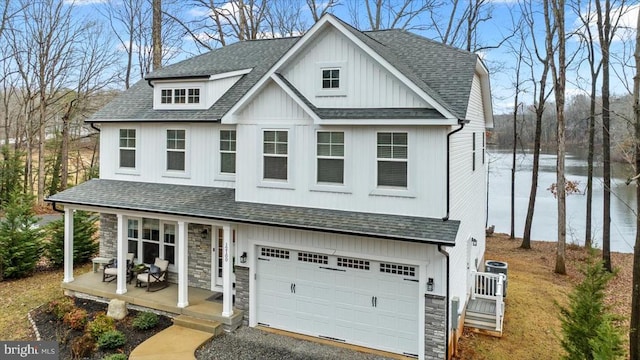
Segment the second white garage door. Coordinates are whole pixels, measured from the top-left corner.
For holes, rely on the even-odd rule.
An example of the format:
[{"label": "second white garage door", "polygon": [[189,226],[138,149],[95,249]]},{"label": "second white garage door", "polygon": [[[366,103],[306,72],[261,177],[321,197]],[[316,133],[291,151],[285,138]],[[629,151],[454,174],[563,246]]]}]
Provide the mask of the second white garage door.
[{"label": "second white garage door", "polygon": [[270,247],[258,247],[257,276],[257,322],[262,325],[285,330],[412,356],[418,354],[419,312],[418,266],[383,262]]}]

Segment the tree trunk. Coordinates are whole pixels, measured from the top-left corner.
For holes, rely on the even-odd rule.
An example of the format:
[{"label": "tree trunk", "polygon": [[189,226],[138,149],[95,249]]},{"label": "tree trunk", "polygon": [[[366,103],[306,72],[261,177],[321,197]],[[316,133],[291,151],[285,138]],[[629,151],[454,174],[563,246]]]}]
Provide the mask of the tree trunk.
[{"label": "tree trunk", "polygon": [[[532,224],[535,207],[535,203],[537,194],[538,180],[539,165],[541,141],[542,125],[542,117],[544,108],[543,106],[540,110],[536,109],[536,120],[534,140],[533,166],[532,171],[532,176],[530,193],[528,206],[521,248],[526,249],[531,249],[531,236]],[[540,91],[544,92],[544,86]]]},{"label": "tree trunk", "polygon": [[[629,339],[629,352],[631,360],[636,360],[640,359],[640,331],[638,331],[640,326],[640,212],[636,211],[636,235],[633,258],[632,285],[632,296],[630,326]],[[637,19],[636,32],[636,43],[634,56],[636,67],[636,71],[634,79],[634,94],[633,94],[635,122],[635,168],[636,176],[640,171],[640,15]],[[640,209],[640,177],[636,181],[636,209]]]},{"label": "tree trunk", "polygon": [[585,243],[585,248],[590,249],[592,246],[592,236],[591,232],[592,226],[592,222],[593,176],[594,149],[595,129],[596,90],[596,85],[597,75],[592,77],[590,107],[588,145],[587,170],[586,201]]},{"label": "tree trunk", "polygon": [[161,69],[162,65],[162,0],[153,0],[153,12],[152,31],[153,53],[153,71]]},{"label": "tree trunk", "polygon": [[517,88],[515,97],[513,119],[513,147],[512,158],[511,181],[511,204],[510,235],[510,239],[515,239],[515,184],[516,162],[517,140],[517,124],[518,92]]}]

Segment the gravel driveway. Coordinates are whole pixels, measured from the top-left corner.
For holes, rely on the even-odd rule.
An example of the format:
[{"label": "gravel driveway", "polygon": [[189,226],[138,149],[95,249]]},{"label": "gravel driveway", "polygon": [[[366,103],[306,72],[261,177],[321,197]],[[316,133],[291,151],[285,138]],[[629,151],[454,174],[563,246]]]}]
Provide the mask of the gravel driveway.
[{"label": "gravel driveway", "polygon": [[330,346],[271,333],[243,326],[234,332],[224,334],[215,338],[196,352],[196,358],[200,360],[218,359],[247,360],[332,360],[336,359],[347,360],[388,360],[388,358],[375,355],[362,353],[352,350]]}]

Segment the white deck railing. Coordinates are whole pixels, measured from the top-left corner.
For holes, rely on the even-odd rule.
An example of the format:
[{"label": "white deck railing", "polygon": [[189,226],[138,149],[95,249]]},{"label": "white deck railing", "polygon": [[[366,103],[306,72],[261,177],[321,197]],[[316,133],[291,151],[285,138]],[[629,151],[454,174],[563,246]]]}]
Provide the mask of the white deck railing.
[{"label": "white deck railing", "polygon": [[486,299],[495,301],[496,331],[502,331],[504,311],[504,298],[503,298],[506,275],[499,273],[488,273],[472,271],[471,273],[472,281],[472,286],[471,299]]}]

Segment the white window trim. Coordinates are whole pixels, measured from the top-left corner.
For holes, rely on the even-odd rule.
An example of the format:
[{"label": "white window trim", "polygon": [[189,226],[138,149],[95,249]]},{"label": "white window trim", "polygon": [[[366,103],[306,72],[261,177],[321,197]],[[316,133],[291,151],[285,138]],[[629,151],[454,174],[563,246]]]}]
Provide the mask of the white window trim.
[{"label": "white window trim", "polygon": [[[163,127],[162,131],[163,149],[163,161],[162,165],[163,169],[162,177],[186,178],[190,178],[191,164],[190,156],[191,152],[190,149],[191,145],[190,132],[190,127]],[[167,147],[167,130],[185,130],[185,147],[184,151],[185,155],[185,171],[177,170],[167,170],[167,154],[169,150]]]},{"label": "white window trim", "polygon": [[[406,128],[395,128],[391,129],[378,129],[373,132],[373,147],[371,152],[373,161],[372,165],[374,170],[374,176],[372,180],[373,187],[369,194],[372,196],[382,196],[397,197],[414,198],[416,197],[414,181],[414,167],[415,160],[413,156],[416,142],[414,132]],[[407,133],[407,180],[407,188],[387,186],[378,186],[378,169],[377,144],[378,133]]]},{"label": "white window trim", "polygon": [[[347,68],[347,61],[336,61],[334,62],[320,62],[316,63],[315,79],[316,85],[316,97],[326,97],[347,96],[348,85],[347,82],[348,75]],[[322,86],[322,70],[327,70],[330,69],[337,69],[340,71],[339,82],[339,88],[325,89]]]},{"label": "white window trim", "polygon": [[[214,136],[214,180],[223,181],[235,181],[238,170],[238,131],[235,127],[227,126],[216,128]],[[228,173],[221,173],[221,164],[222,160],[220,147],[221,137],[220,135],[221,131],[236,131],[236,173],[232,174]]]},{"label": "white window trim", "polygon": [[[154,83],[154,101],[153,105],[154,110],[178,110],[207,109],[207,104],[205,84],[202,82],[182,82],[178,83]],[[174,89],[185,89],[185,103],[174,103]],[[189,89],[199,89],[199,103],[189,103],[188,100],[189,94],[188,96]],[[172,90],[172,103],[161,103],[162,95],[162,90]]]},{"label": "white window trim", "polygon": [[[119,126],[116,128],[117,154],[117,161],[115,173],[119,174],[134,175],[140,175],[141,147],[140,148],[141,138],[141,132],[139,126]],[[135,151],[135,168],[124,167],[120,167],[120,130],[124,129],[131,129],[135,130],[136,134],[136,145],[134,149]]]},{"label": "white window trim", "polygon": [[[292,151],[294,133],[293,129],[289,127],[266,127],[264,128],[259,128],[259,147],[258,152],[259,164],[256,168],[258,169],[258,187],[269,188],[289,189],[294,190],[292,175],[294,173],[291,169],[294,164],[293,152]],[[264,179],[264,159],[265,155],[264,150],[264,133],[267,131],[287,131],[287,180],[269,179]]]},{"label": "white window trim", "polygon": [[[179,263],[178,248],[178,226],[177,222],[164,220],[153,218],[146,218],[159,221],[159,240],[157,243],[159,247],[159,253],[158,257],[165,260],[164,247],[164,224],[171,224],[175,226],[175,242],[170,246],[174,246],[174,264],[169,264],[168,269],[169,272],[177,272]],[[127,249],[129,240],[137,242],[137,252],[139,257],[135,259],[138,263],[142,263],[142,259],[141,257],[143,250],[143,242],[156,243],[155,241],[142,239],[143,229],[143,217],[128,217],[128,220],[135,220],[138,221],[138,238],[132,238],[128,236],[128,221],[127,222]]]},{"label": "white window trim", "polygon": [[[344,128],[327,127],[327,128],[317,129],[311,133],[312,138],[310,139],[309,143],[313,147],[310,152],[314,155],[314,161],[310,162],[310,173],[314,175],[311,181],[309,191],[325,192],[344,193],[348,194],[352,193],[351,181],[352,177],[351,154],[351,132]],[[344,132],[344,153],[343,160],[344,168],[343,173],[344,179],[343,184],[319,183],[317,182],[318,170],[317,162],[318,158],[317,149],[317,136],[318,132]]]}]

